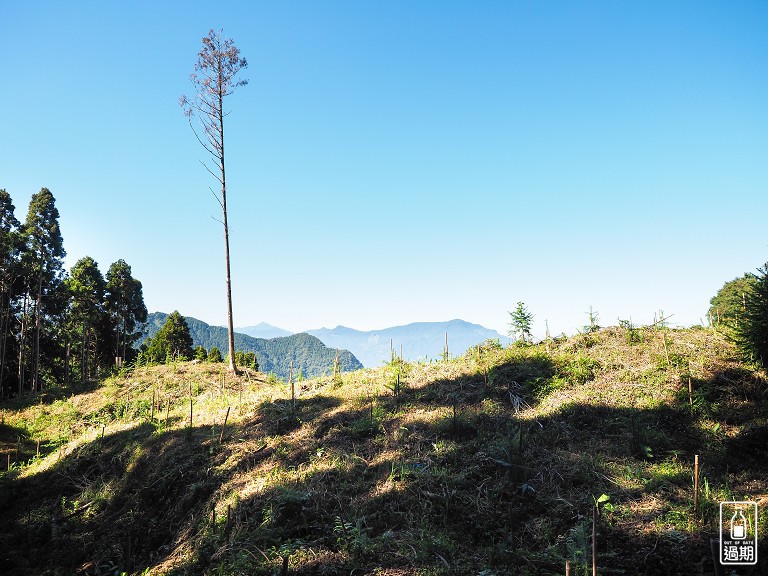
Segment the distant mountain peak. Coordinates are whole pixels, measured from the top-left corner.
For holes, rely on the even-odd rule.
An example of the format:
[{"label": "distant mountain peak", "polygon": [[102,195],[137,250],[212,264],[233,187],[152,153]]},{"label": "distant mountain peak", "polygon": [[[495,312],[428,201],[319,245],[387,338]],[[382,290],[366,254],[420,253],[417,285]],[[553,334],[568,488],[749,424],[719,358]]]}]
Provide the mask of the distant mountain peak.
[{"label": "distant mountain peak", "polygon": [[244,334],[256,338],[261,338],[268,339],[289,336],[293,334],[292,332],[275,326],[262,321],[256,325],[243,327],[235,328],[235,332]]},{"label": "distant mountain peak", "polygon": [[399,351],[402,346],[404,357],[410,360],[440,357],[445,343],[445,334],[448,333],[449,353],[454,356],[464,353],[468,348],[489,339],[497,339],[504,345],[510,344],[512,340],[495,331],[460,319],[453,319],[448,321],[434,322],[415,322],[404,325],[366,331],[361,331],[339,325],[332,329],[324,328],[306,331],[316,337],[328,346],[349,349],[366,367],[375,367],[388,360],[390,353],[390,338],[393,347]]}]

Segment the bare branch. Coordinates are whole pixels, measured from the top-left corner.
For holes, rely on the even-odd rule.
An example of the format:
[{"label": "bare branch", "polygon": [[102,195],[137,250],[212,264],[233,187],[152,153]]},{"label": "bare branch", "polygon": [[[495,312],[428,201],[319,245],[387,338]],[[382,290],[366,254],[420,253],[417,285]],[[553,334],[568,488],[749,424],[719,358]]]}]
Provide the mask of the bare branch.
[{"label": "bare branch", "polygon": [[219,196],[214,192],[212,188],[209,187],[209,189],[216,200],[222,208],[223,210],[223,204]]},{"label": "bare branch", "polygon": [[201,160],[199,160],[199,161],[208,172],[217,180],[222,184],[223,184],[223,182],[220,177],[220,176],[216,174]]}]

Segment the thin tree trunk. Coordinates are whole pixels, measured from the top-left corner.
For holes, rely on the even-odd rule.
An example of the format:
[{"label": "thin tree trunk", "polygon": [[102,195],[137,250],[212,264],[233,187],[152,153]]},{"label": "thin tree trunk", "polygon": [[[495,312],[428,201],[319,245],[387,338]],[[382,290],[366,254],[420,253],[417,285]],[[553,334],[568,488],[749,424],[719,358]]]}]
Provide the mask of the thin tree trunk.
[{"label": "thin tree trunk", "polygon": [[68,386],[71,384],[70,368],[71,358],[71,344],[68,337],[65,349],[65,381]]},{"label": "thin tree trunk", "polygon": [[126,334],[127,329],[126,326],[126,321],[127,311],[128,310],[124,309],[122,319],[122,346],[121,363],[121,367],[125,363],[126,357],[126,339],[127,341]]},{"label": "thin tree trunk", "polygon": [[2,332],[2,339],[0,342],[0,399],[4,399],[5,390],[4,383],[6,350],[7,342],[7,335],[10,323],[10,293],[8,297],[3,299],[4,304],[7,304],[4,307],[2,319],[0,322],[0,332]]},{"label": "thin tree trunk", "polygon": [[18,365],[18,390],[20,396],[23,392],[24,378],[26,358],[26,337],[28,308],[28,291],[25,290],[23,299],[21,319],[20,332],[19,367]]},{"label": "thin tree trunk", "polygon": [[86,369],[86,326],[84,323],[81,330],[81,337],[80,360],[80,369],[81,383],[85,383],[87,378]]},{"label": "thin tree trunk", "polygon": [[[221,144],[220,155],[220,164],[222,191],[222,199],[223,221],[225,244],[226,278],[227,301],[228,311],[228,338],[229,360],[229,370],[234,373],[238,373],[235,361],[235,352],[233,319],[231,285],[230,262],[230,253],[227,212],[226,189],[225,164],[224,159],[224,125],[223,102],[223,94],[220,87],[218,98],[219,100],[219,105],[218,109]],[[220,79],[219,85],[221,88],[222,84]]]},{"label": "thin tree trunk", "polygon": [[40,341],[41,323],[41,318],[40,313],[42,294],[42,267],[39,277],[38,288],[35,312],[36,317],[35,330],[35,347],[33,361],[33,369],[32,384],[33,392],[38,392],[41,388],[39,380]]}]

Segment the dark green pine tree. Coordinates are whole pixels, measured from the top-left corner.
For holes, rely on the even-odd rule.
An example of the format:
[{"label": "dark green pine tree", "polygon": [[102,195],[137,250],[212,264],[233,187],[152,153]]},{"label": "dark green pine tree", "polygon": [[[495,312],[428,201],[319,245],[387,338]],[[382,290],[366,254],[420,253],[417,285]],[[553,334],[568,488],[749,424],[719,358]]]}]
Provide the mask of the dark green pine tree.
[{"label": "dark green pine tree", "polygon": [[0,398],[16,389],[16,377],[17,371],[15,362],[18,352],[13,332],[16,324],[16,316],[14,308],[14,288],[19,270],[19,262],[21,247],[21,238],[19,232],[20,223],[15,216],[15,209],[10,196],[4,189],[0,189]]},{"label": "dark green pine tree", "polygon": [[735,339],[743,351],[749,356],[759,362],[764,366],[768,366],[768,262],[763,267],[758,269],[758,274],[754,275],[754,281],[750,290],[746,291],[743,300],[743,317],[735,328]]},{"label": "dark green pine tree", "polygon": [[[86,256],[78,261],[72,269],[69,276],[64,282],[69,298],[68,323],[74,352],[79,358],[79,376],[83,383],[95,375],[97,367],[105,363],[109,332],[105,333],[107,315],[104,306],[106,283],[94,259]],[[67,361],[67,368],[69,368],[70,355],[68,346]]]},{"label": "dark green pine tree", "polygon": [[141,282],[132,277],[131,267],[121,259],[111,265],[106,275],[107,283],[106,304],[112,328],[112,339],[114,356],[121,359],[121,364],[132,359],[127,356],[133,352],[133,345],[141,334],[136,332],[137,325],[143,323],[147,320],[147,309],[144,302]]},{"label": "dark green pine tree", "polygon": [[[59,225],[59,213],[55,205],[55,198],[47,188],[42,188],[40,192],[32,196],[23,230],[26,246],[27,259],[23,259],[27,266],[28,287],[34,303],[34,329],[32,334],[30,366],[31,381],[30,388],[38,392],[41,388],[40,370],[42,353],[47,353],[52,358],[55,354],[53,348],[57,341],[52,337],[55,326],[54,322],[56,315],[61,313],[61,300],[55,296],[62,283],[62,262],[66,254]],[[46,344],[46,350],[42,350],[42,344]],[[19,382],[20,388],[24,382]]]},{"label": "dark green pine tree", "polygon": [[156,334],[148,342],[142,353],[144,359],[151,363],[163,363],[171,361],[188,359],[193,358],[192,339],[188,324],[178,311],[174,311],[166,318],[166,322]]},{"label": "dark green pine tree", "polygon": [[534,315],[530,313],[523,302],[518,302],[515,310],[509,312],[511,318],[510,329],[508,332],[509,336],[514,337],[519,334],[523,343],[527,342],[526,337],[531,338],[531,332],[532,322]]}]

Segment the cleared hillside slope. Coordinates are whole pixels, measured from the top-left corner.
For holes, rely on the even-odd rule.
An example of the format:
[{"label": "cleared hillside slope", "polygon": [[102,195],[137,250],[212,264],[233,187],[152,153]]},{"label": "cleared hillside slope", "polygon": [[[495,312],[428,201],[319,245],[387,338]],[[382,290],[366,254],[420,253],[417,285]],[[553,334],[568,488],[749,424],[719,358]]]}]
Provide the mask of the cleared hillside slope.
[{"label": "cleared hillside slope", "polygon": [[[731,346],[715,332],[704,330],[611,329],[529,347],[482,348],[450,362],[392,365],[298,383],[294,406],[287,386],[250,374],[236,379],[209,365],[182,364],[138,370],[70,394],[61,391],[4,405],[0,433],[5,451],[21,448],[20,460],[32,462],[0,475],[0,561],[8,574],[259,574],[502,575],[563,574],[566,559],[572,562],[572,575],[591,570],[591,530],[594,501],[605,493],[597,526],[597,559],[599,574],[713,574],[709,540],[717,533],[718,501],[748,499],[761,505],[760,533],[768,535],[768,386],[764,373],[740,362]],[[699,454],[702,486],[697,512],[693,511],[693,462]],[[768,538],[762,538],[760,565],[737,574],[765,574]],[[40,439],[41,458],[33,458]]]}]

